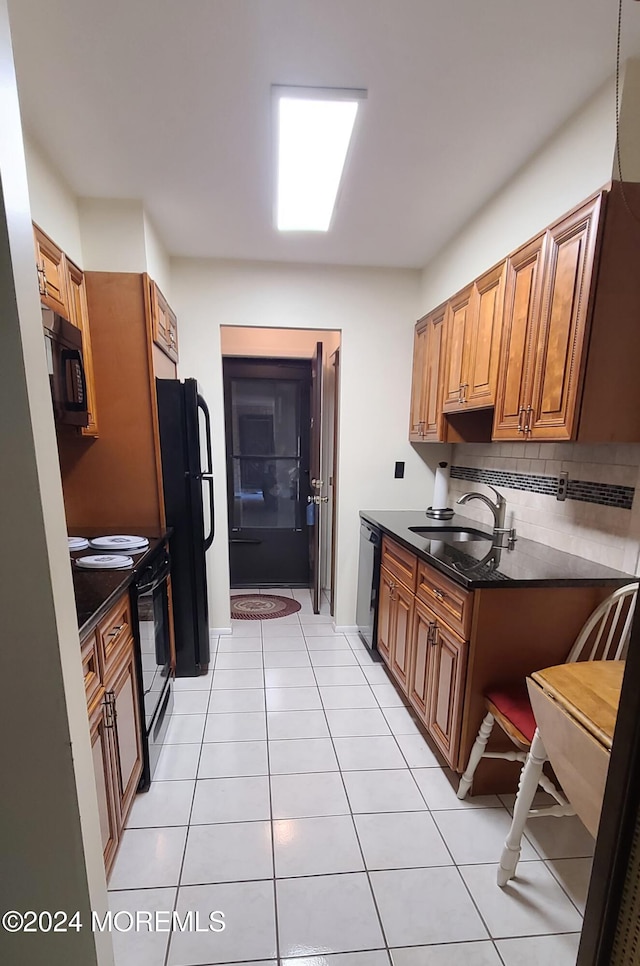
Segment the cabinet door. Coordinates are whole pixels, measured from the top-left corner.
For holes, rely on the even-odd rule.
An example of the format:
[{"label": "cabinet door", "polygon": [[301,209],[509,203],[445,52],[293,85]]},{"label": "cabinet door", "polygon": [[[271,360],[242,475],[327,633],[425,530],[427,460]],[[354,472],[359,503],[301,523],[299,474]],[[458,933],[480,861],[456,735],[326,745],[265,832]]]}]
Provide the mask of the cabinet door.
[{"label": "cabinet door", "polygon": [[582,378],[586,356],[588,314],[593,267],[601,204],[601,195],[548,230],[541,317],[537,340],[536,363],[530,413],[527,420],[531,438],[569,440],[575,436]]},{"label": "cabinet door", "polygon": [[492,439],[524,439],[525,419],[532,389],[535,339],[537,334],[540,314],[542,271],[545,243],[544,233],[526,245],[507,260],[502,342]]},{"label": "cabinet door", "polygon": [[474,289],[469,338],[469,354],[467,371],[464,377],[464,382],[468,383],[465,395],[467,409],[488,407],[494,405],[503,317],[505,262],[483,276],[474,283]]},{"label": "cabinet door", "polygon": [[428,670],[429,692],[426,724],[431,736],[449,764],[455,768],[460,738],[466,666],[467,644],[440,622],[438,622],[428,656]]},{"label": "cabinet door", "polygon": [[396,585],[395,578],[382,567],[381,571],[378,604],[377,647],[385,662],[390,666],[390,649],[392,640],[394,612],[393,605],[394,589]]},{"label": "cabinet door", "polygon": [[423,438],[423,410],[424,406],[423,399],[425,394],[426,350],[428,319],[424,318],[416,325],[414,339],[411,400],[409,435],[409,441],[420,442]]},{"label": "cabinet door", "polygon": [[174,362],[178,362],[177,327],[177,319],[156,283],[150,280],[151,291],[152,335],[154,341]]},{"label": "cabinet door", "polygon": [[411,656],[407,691],[409,699],[421,720],[426,723],[428,699],[428,675],[429,653],[436,624],[436,616],[426,607],[416,600],[415,604],[412,631]]},{"label": "cabinet door", "polygon": [[414,595],[400,584],[396,584],[394,592],[394,602],[395,617],[392,640],[391,661],[391,669],[396,679],[406,693],[407,691],[411,649],[411,637],[414,602]]},{"label": "cabinet door", "polygon": [[116,852],[118,841],[118,827],[116,797],[114,793],[115,778],[113,756],[113,744],[110,738],[110,729],[107,725],[104,702],[100,701],[93,713],[89,723],[98,805],[98,811],[105,867],[108,873]]},{"label": "cabinet door", "polygon": [[116,767],[118,806],[121,826],[125,823],[142,771],[142,749],[140,719],[133,640],[131,639],[125,660],[115,675],[110,691],[115,710],[115,725]]},{"label": "cabinet door", "polygon": [[41,303],[67,318],[70,314],[69,310],[64,259],[63,253],[41,229],[34,225],[34,237],[39,287]]},{"label": "cabinet door", "polygon": [[70,321],[81,330],[83,343],[83,359],[87,388],[89,422],[87,427],[83,427],[81,431],[82,435],[94,437],[98,435],[98,426],[96,408],[96,394],[93,359],[84,274],[74,263],[67,259],[66,263],[70,314]]},{"label": "cabinet door", "polygon": [[467,383],[466,374],[468,367],[470,305],[474,286],[470,286],[449,301],[446,323],[446,335],[447,347],[444,377],[443,411],[458,411],[463,408]]},{"label": "cabinet door", "polygon": [[429,314],[426,332],[423,393],[422,402],[422,436],[424,440],[435,441],[446,441],[446,427],[443,414],[442,399],[442,378],[444,322],[446,313],[446,304]]}]

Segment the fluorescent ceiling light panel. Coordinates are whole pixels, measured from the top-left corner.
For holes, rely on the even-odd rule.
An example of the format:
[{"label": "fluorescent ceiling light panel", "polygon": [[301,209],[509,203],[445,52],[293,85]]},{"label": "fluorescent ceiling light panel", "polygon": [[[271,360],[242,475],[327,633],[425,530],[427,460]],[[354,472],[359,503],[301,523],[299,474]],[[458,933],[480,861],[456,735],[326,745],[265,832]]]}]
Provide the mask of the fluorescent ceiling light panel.
[{"label": "fluorescent ceiling light panel", "polygon": [[366,91],[304,88],[273,88],[277,102],[278,142],[277,227],[280,231],[327,231],[330,225],[342,174],[357,114],[359,101],[366,97]]}]

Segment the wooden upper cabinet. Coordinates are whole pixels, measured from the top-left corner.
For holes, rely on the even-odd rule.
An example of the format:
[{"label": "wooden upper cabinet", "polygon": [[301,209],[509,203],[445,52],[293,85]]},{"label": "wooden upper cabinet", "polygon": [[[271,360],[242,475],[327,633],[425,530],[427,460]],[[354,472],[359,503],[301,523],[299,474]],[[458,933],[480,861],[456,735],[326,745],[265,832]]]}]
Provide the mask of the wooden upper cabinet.
[{"label": "wooden upper cabinet", "polygon": [[477,280],[474,284],[469,339],[468,364],[463,380],[466,390],[464,395],[467,410],[494,406],[502,328],[504,293],[505,261]]},{"label": "wooden upper cabinet", "polygon": [[582,378],[586,361],[587,328],[594,260],[602,198],[598,196],[551,228],[547,234],[541,317],[536,343],[535,371],[527,422],[528,438],[573,439],[576,430]]},{"label": "wooden upper cabinet", "polygon": [[174,362],[178,362],[177,318],[156,283],[149,279],[152,335],[154,343]]},{"label": "wooden upper cabinet", "polygon": [[98,435],[98,427],[96,397],[93,358],[84,274],[74,263],[66,258],[70,320],[75,325],[81,330],[83,342],[83,359],[87,388],[89,424],[81,429],[81,435],[94,437]]},{"label": "wooden upper cabinet", "polygon": [[38,226],[34,225],[34,237],[37,273],[41,303],[68,319],[70,314],[67,287],[67,278],[65,264],[65,257],[62,251]]},{"label": "wooden upper cabinet", "polygon": [[533,349],[540,318],[541,292],[545,243],[545,234],[540,234],[508,259],[506,273],[502,342],[494,418],[493,439],[517,439],[524,438],[525,419],[533,381]]},{"label": "wooden upper cabinet", "polygon": [[444,380],[445,384],[443,406],[444,412],[456,412],[491,407],[494,403],[503,315],[505,262],[489,271],[449,302],[449,310],[447,320],[447,353]]},{"label": "wooden upper cabinet", "polygon": [[444,412],[457,411],[464,407],[465,393],[468,386],[466,379],[468,367],[470,335],[470,325],[472,308],[473,286],[469,286],[449,301],[446,322],[446,360],[444,370],[443,408]]},{"label": "wooden upper cabinet", "polygon": [[409,439],[414,442],[446,440],[446,429],[443,418],[441,392],[442,385],[443,337],[446,305],[442,305],[419,321],[415,331],[410,426]]},{"label": "wooden upper cabinet", "polygon": [[409,440],[418,442],[423,440],[423,401],[425,384],[426,348],[428,333],[428,318],[426,317],[416,324],[414,339],[410,421],[409,432]]}]

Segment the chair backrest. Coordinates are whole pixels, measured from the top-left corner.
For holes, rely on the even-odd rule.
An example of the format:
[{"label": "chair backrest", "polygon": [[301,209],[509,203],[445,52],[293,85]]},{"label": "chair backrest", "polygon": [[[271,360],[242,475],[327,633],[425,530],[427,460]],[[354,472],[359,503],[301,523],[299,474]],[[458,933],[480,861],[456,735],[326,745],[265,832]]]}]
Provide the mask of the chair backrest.
[{"label": "chair backrest", "polygon": [[567,657],[567,663],[583,660],[620,660],[625,653],[631,629],[639,584],[634,582],[617,589],[598,606],[587,620]]}]

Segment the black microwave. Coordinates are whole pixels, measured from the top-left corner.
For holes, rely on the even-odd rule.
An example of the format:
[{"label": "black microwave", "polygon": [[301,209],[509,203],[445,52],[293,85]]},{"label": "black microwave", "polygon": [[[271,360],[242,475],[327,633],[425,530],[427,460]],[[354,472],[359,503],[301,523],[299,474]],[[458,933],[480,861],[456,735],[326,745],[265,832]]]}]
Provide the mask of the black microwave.
[{"label": "black microwave", "polygon": [[70,322],[50,309],[42,307],[42,313],[49,378],[56,421],[86,428],[89,421],[86,380],[82,354],[82,332]]}]

